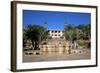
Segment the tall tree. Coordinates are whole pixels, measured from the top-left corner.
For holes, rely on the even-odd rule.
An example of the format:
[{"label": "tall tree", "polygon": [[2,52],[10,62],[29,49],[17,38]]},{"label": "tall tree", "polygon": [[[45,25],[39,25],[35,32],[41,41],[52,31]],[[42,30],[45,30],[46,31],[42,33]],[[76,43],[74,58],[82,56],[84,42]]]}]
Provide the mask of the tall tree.
[{"label": "tall tree", "polygon": [[[29,41],[30,40],[31,40],[33,48],[35,49],[33,50],[39,50],[40,49],[39,46],[40,42],[47,38],[48,33],[46,29],[44,27],[37,25],[31,25],[31,24],[27,26],[26,29],[27,29],[25,35]],[[44,31],[45,31],[45,32],[44,33]]]},{"label": "tall tree", "polygon": [[48,23],[46,22],[44,22],[43,27],[47,29]]}]

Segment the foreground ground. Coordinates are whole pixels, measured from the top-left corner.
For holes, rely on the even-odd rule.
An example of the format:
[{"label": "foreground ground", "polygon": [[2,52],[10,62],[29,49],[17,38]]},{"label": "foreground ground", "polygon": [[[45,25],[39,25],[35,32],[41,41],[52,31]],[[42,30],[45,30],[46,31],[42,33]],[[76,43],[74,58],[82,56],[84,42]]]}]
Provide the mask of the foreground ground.
[{"label": "foreground ground", "polygon": [[76,49],[72,50],[72,53],[71,54],[65,53],[51,52],[40,52],[43,54],[37,55],[32,54],[30,55],[26,55],[24,51],[23,56],[23,62],[38,62],[49,61],[53,61],[66,60],[77,60],[90,59],[91,57],[91,50],[89,49]]}]

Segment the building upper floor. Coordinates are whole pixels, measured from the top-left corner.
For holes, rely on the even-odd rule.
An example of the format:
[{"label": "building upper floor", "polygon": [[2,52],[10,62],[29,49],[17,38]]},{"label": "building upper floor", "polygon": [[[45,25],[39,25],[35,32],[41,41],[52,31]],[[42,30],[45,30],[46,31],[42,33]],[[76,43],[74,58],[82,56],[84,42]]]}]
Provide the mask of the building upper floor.
[{"label": "building upper floor", "polygon": [[49,34],[52,38],[59,38],[63,36],[63,30],[48,30]]}]

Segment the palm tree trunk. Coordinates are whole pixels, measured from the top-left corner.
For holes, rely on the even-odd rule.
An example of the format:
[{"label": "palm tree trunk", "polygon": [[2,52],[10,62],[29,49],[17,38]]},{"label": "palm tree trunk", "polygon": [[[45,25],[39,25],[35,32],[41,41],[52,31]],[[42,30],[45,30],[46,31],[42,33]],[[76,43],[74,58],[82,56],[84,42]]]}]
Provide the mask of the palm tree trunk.
[{"label": "palm tree trunk", "polygon": [[32,41],[32,45],[35,51],[36,50],[40,50],[39,45],[39,41]]},{"label": "palm tree trunk", "polygon": [[36,42],[32,41],[33,50],[35,47],[35,43]]}]

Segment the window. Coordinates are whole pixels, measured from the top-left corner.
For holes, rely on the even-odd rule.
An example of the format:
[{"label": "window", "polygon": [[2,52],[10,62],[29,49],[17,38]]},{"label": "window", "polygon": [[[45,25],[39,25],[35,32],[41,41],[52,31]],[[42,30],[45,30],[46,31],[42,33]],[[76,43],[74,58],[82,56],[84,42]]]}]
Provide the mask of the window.
[{"label": "window", "polygon": [[57,35],[60,36],[60,34]]},{"label": "window", "polygon": [[54,32],[57,33],[57,31]]},{"label": "window", "polygon": [[60,33],[60,31],[57,32]]},{"label": "window", "polygon": [[57,36],[57,34],[54,35]]}]

